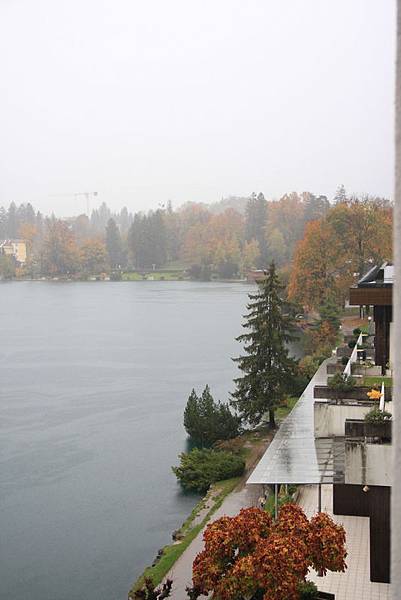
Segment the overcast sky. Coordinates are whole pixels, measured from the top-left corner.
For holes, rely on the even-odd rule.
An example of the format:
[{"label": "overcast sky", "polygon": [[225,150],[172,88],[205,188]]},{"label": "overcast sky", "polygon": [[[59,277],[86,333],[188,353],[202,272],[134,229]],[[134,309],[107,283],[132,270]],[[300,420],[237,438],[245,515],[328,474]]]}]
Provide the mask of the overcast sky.
[{"label": "overcast sky", "polygon": [[395,40],[395,2],[391,0],[0,0],[0,204],[31,202],[38,208],[61,215],[84,211],[84,201],[68,194],[97,190],[97,204],[104,200],[115,210],[126,204],[131,211],[156,207],[170,198],[175,206],[187,201],[213,202],[224,196],[263,191],[267,198],[276,198],[288,191],[310,191],[332,196],[341,182],[349,191],[391,196],[393,185],[393,100]]}]

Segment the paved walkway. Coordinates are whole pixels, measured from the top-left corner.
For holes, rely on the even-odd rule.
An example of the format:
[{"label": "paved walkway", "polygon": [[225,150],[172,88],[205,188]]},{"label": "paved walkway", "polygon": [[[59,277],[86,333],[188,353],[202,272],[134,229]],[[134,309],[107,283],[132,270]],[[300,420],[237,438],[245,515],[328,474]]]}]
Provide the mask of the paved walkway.
[{"label": "paved walkway", "polygon": [[[319,577],[314,571],[310,572],[308,577],[316,583],[321,591],[335,594],[336,600],[390,600],[390,584],[370,583],[369,574],[370,570],[369,563],[369,518],[332,515],[336,522],[340,523],[346,528],[346,542],[348,554],[346,561],[348,567],[345,573],[336,573],[328,572],[325,577]],[[317,486],[304,486],[299,497],[299,503],[310,518],[317,510]],[[332,514],[332,485],[323,485],[322,490],[322,511]]]},{"label": "paved walkway", "polygon": [[[192,578],[192,564],[197,554],[203,549],[203,529],[176,562],[166,577],[173,580],[172,600],[182,600],[186,597],[185,588],[191,586]],[[211,521],[215,520],[223,516],[234,516],[243,508],[251,506],[256,506],[258,499],[261,494],[261,488],[258,486],[246,486],[241,491],[232,493],[226,498],[221,506],[212,517]]]}]

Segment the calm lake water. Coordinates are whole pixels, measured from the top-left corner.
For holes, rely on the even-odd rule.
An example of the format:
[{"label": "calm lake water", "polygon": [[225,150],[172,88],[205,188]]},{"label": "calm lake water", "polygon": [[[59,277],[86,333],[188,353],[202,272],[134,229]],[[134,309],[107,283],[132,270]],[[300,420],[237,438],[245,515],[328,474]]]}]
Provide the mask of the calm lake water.
[{"label": "calm lake water", "polygon": [[181,494],[170,468],[187,441],[182,424],[183,410],[192,386],[200,391],[207,382],[216,398],[227,399],[236,367],[229,357],[238,355],[240,348],[234,337],[240,333],[242,316],[251,286],[243,284],[172,282],[104,283],[16,282],[0,284],[0,594],[2,600],[124,600],[131,583],[191,511],[195,499]]}]

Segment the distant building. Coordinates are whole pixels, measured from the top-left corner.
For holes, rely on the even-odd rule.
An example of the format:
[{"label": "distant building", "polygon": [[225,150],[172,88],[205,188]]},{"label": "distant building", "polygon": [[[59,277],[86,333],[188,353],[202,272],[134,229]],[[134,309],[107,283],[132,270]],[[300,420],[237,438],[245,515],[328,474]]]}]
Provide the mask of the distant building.
[{"label": "distant building", "polygon": [[247,273],[247,281],[250,282],[258,282],[262,281],[266,278],[267,272],[266,270],[262,269],[252,269],[254,270],[249,270]]},{"label": "distant building", "polygon": [[18,264],[25,264],[27,257],[27,251],[26,244],[25,240],[15,239],[10,239],[8,240],[4,240],[0,242],[0,255],[12,256]]}]

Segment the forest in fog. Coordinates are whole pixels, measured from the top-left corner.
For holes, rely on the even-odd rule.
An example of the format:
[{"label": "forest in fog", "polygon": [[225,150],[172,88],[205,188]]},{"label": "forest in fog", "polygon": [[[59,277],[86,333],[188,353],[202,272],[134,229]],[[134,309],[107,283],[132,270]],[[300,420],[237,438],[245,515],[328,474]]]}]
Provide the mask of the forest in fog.
[{"label": "forest in fog", "polygon": [[373,263],[391,259],[392,203],[386,198],[348,195],[341,185],[333,199],[307,192],[285,194],[278,200],[267,200],[262,192],[248,197],[231,197],[211,205],[189,202],[174,210],[170,202],[146,213],[132,213],[125,207],[119,212],[112,212],[104,202],[88,216],[83,214],[73,217],[59,218],[43,215],[30,204],[16,206],[13,202],[7,207],[0,207],[0,239],[21,239],[27,242],[27,259],[24,265],[14,264],[11,257],[0,256],[0,274],[5,278],[65,277],[83,279],[105,273],[118,280],[123,272],[171,271],[183,278],[208,280],[213,278],[228,279],[245,277],[249,270],[266,268],[273,260],[288,287],[289,296],[301,304],[312,307],[320,305],[328,288],[338,301],[343,297],[349,284]]}]

